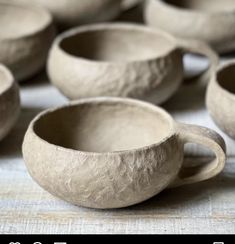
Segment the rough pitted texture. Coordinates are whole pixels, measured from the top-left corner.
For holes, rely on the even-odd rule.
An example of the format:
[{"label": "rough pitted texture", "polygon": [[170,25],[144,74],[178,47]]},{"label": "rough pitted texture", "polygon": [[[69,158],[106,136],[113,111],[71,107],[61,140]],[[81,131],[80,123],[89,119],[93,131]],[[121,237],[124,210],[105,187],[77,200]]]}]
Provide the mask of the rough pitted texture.
[{"label": "rough pitted texture", "polygon": [[[204,0],[198,1],[194,0],[192,6],[190,6],[190,0],[185,2],[189,3],[184,7],[185,1],[181,4],[177,3],[181,7],[175,7],[173,4],[167,3],[163,0],[149,0],[145,10],[145,20],[150,26],[159,28],[168,32],[178,37],[196,39],[204,41],[211,45],[216,50],[219,52],[227,52],[233,50],[235,47],[235,32],[233,27],[235,24],[235,17],[232,10],[235,6],[233,0],[227,1],[224,5],[227,9],[221,8],[221,0],[211,1],[211,8],[203,4]],[[215,11],[210,11],[213,7]],[[216,7],[218,4],[217,10],[216,12]],[[197,7],[202,7],[198,9]]]},{"label": "rough pitted texture", "polygon": [[[161,103],[167,100],[178,89],[183,78],[183,74],[182,51],[171,43],[167,46],[171,39],[157,33],[154,37],[156,40],[165,38],[166,39],[164,43],[160,43],[157,47],[153,45],[148,49],[152,49],[151,58],[141,50],[141,58],[137,60],[132,51],[127,61],[119,57],[119,52],[117,48],[112,49],[107,47],[100,47],[99,51],[99,55],[105,55],[121,59],[120,61],[110,61],[109,59],[104,61],[90,59],[79,56],[82,46],[77,47],[78,55],[72,55],[61,47],[61,41],[55,41],[50,53],[48,63],[48,72],[51,82],[66,96],[71,99],[76,99],[88,97],[103,96],[113,96],[139,98],[157,103]],[[124,44],[127,50],[131,50],[134,46],[130,43],[133,38],[132,31],[135,36],[138,33],[141,43],[143,43],[142,39],[145,35],[149,35],[150,40],[154,33],[149,34],[148,28],[134,26],[134,25],[107,25],[107,30],[117,30],[119,39],[124,35],[125,39]],[[101,26],[97,25],[90,30],[88,26],[83,33],[75,34],[80,29],[75,29],[71,36],[64,38],[71,41],[70,46],[74,46],[74,51],[78,42],[72,41],[74,36],[77,38],[80,34],[83,39],[83,34],[94,33],[96,32],[101,35],[97,37],[102,43],[103,37],[109,46],[112,41],[108,39],[112,37],[113,33],[100,34],[106,29],[105,25]],[[130,38],[126,38],[126,30],[128,27]],[[93,45],[99,45],[99,41]],[[117,40],[116,45],[121,41]],[[135,39],[137,43],[139,39]]]},{"label": "rough pitted texture", "polygon": [[175,136],[171,138],[159,146],[144,150],[140,150],[137,152],[128,152],[120,154],[95,155],[65,150],[49,144],[41,140],[32,132],[32,128],[29,128],[24,140],[23,149],[24,158],[30,174],[44,189],[57,196],[74,204],[94,208],[115,208],[128,206],[145,200],[153,196],[165,188],[176,176],[182,164],[182,145]]},{"label": "rough pitted texture", "polygon": [[[55,30],[51,19],[48,24],[41,29],[36,30],[32,33],[16,36],[9,39],[9,38],[2,36],[0,38],[0,62],[7,66],[13,73],[16,80],[20,81],[29,78],[36,73],[42,69],[45,64],[47,57],[48,51],[53,40],[55,35]],[[9,3],[9,8],[22,8],[16,5],[10,5]],[[7,24],[4,28],[8,28]],[[36,11],[33,8],[32,11]],[[13,16],[16,18],[18,16]],[[20,19],[19,24],[20,26]]]},{"label": "rough pitted texture", "polygon": [[[47,191],[73,204],[94,208],[117,208],[129,206],[143,201],[155,195],[168,186],[173,187],[203,181],[216,175],[223,169],[225,162],[225,145],[223,139],[215,132],[204,127],[175,123],[168,114],[161,109],[150,104],[144,103],[137,100],[107,97],[96,98],[81,100],[59,108],[46,111],[36,117],[31,123],[26,133],[23,144],[23,156],[30,175]],[[184,152],[183,148],[185,143],[197,143],[209,148],[215,153],[216,158],[208,163],[198,167],[185,168],[183,162]],[[72,114],[77,125],[76,129],[70,122]],[[142,136],[137,138],[135,133],[138,129]],[[67,136],[67,143],[64,145],[65,135]],[[129,125],[124,126],[123,120]],[[145,123],[144,130],[141,121]],[[58,138],[58,128],[61,132]],[[63,120],[62,124],[56,122]],[[101,144],[107,144],[104,148]]]}]

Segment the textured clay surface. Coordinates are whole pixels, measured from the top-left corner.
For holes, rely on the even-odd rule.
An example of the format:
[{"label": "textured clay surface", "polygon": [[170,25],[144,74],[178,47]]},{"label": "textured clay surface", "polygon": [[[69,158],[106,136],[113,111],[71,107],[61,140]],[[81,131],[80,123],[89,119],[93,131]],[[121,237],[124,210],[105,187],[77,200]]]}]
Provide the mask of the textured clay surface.
[{"label": "textured clay surface", "polygon": [[234,17],[235,2],[232,0],[220,1],[222,0],[190,0],[186,1],[166,0],[149,0],[145,9],[145,19],[148,25],[164,30],[178,37],[185,38],[190,38],[204,41],[211,45],[217,52],[227,52],[233,50],[235,47],[235,31],[233,27],[235,24],[235,15]]},{"label": "textured clay surface", "polygon": [[[81,100],[60,108],[46,111],[37,116],[30,125],[25,136],[23,146],[23,154],[29,173],[39,185],[52,194],[76,205],[94,208],[117,208],[129,206],[143,201],[157,194],[168,186],[173,187],[205,180],[214,176],[222,170],[225,162],[225,148],[223,140],[219,135],[208,129],[195,126],[177,125],[165,111],[153,105],[130,99],[105,97]],[[187,170],[179,174],[183,161],[183,145],[189,142],[195,142],[209,147],[216,155],[216,159],[200,168],[195,170]]]},{"label": "textured clay surface", "polygon": [[0,41],[0,62],[10,68],[15,78],[19,81],[29,78],[40,70],[45,64],[47,57],[48,51],[53,40],[55,34],[51,16],[46,12],[40,8],[36,9],[33,7],[25,7],[16,4],[0,3],[0,22],[1,26]]}]

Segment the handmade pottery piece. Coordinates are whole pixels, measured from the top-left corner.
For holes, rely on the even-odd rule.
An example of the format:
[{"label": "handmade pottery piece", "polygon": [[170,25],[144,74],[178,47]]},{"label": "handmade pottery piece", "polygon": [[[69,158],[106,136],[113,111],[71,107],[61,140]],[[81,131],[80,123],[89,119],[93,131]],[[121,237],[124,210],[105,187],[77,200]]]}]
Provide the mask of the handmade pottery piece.
[{"label": "handmade pottery piece", "polygon": [[[66,96],[71,99],[99,96],[114,96],[140,98],[156,103],[161,103],[167,100],[177,90],[181,83],[184,75],[182,58],[184,52],[192,52],[206,55],[210,60],[212,69],[217,64],[218,60],[217,56],[206,44],[195,41],[187,42],[175,38],[162,31],[153,30],[144,26],[132,24],[118,24],[99,24],[80,27],[63,33],[56,38],[50,52],[47,69],[51,82]],[[202,79],[207,79],[211,72],[210,68],[206,73],[199,77]]]},{"label": "handmade pottery piece", "polygon": [[[124,98],[98,97],[100,98],[89,98],[74,102],[59,108],[50,109],[39,114],[30,124],[25,136],[23,144],[23,156],[30,174],[39,185],[52,194],[76,205],[94,208],[119,208],[129,206],[143,201],[152,197],[167,187],[174,187],[206,180],[218,174],[223,169],[225,162],[225,144],[222,138],[215,132],[207,128],[191,125],[176,123],[169,114],[162,109],[151,104],[132,99]],[[211,149],[216,154],[216,159],[206,164],[195,167],[186,168],[183,163],[184,147],[185,143],[198,143]]]},{"label": "handmade pottery piece", "polygon": [[54,36],[54,29],[52,23],[52,16],[43,9],[30,6],[24,6],[13,3],[0,2],[0,23],[1,27],[0,36],[0,62],[7,66],[12,72],[17,81],[19,81],[30,77],[40,70],[44,65],[47,57],[48,51]]},{"label": "handmade pottery piece", "polygon": [[42,6],[51,12],[54,18],[60,29],[64,29],[79,25],[88,24],[96,22],[102,22],[114,19],[116,17],[120,14],[121,10],[121,6],[122,0],[55,0],[10,0],[12,1],[16,1],[20,3],[29,4],[29,5],[36,4]]},{"label": "handmade pottery piece", "polygon": [[149,0],[146,5],[145,12],[145,19],[148,25],[162,29],[178,37],[198,39],[206,42],[212,46],[216,50],[221,53],[228,52],[235,49],[235,31],[234,27],[235,23],[235,17],[234,13],[235,9],[235,1],[233,0],[181,0],[182,1],[174,0]]},{"label": "handmade pottery piece", "polygon": [[5,66],[1,65],[0,66],[0,140],[2,140],[10,131],[15,124],[18,118],[20,110],[20,106],[19,89],[17,83],[10,72]]},{"label": "handmade pottery piece", "polygon": [[209,84],[207,92],[207,97],[206,101],[209,112],[217,125],[226,133],[235,140],[235,60],[229,61],[219,67],[216,74]]}]

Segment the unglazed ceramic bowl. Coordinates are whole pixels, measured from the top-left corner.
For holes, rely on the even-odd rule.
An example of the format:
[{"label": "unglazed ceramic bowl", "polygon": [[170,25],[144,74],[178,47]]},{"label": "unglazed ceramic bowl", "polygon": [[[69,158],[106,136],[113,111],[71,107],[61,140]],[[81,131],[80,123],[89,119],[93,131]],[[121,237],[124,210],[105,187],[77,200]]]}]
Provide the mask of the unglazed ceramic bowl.
[{"label": "unglazed ceramic bowl", "polygon": [[[12,1],[18,1],[16,2],[30,5],[35,4],[43,7],[50,11],[54,18],[60,29],[64,29],[79,25],[108,21],[113,19],[119,15],[122,9],[122,0],[9,0]],[[128,3],[123,5],[127,8]]]},{"label": "unglazed ceramic bowl", "polygon": [[7,66],[12,72],[17,81],[23,80],[30,77],[39,71],[45,64],[49,48],[53,40],[54,32],[51,15],[44,10],[36,7],[19,5],[14,3],[6,3],[0,1],[0,24],[1,28],[0,33],[0,62]]},{"label": "unglazed ceramic bowl", "polygon": [[207,106],[210,114],[217,125],[226,133],[235,140],[235,60],[227,62],[219,67],[216,74],[215,78],[211,80],[208,87],[207,94]]},{"label": "unglazed ceramic bowl", "polygon": [[185,38],[191,38],[201,40],[208,43],[216,50],[221,53],[228,52],[235,49],[235,14],[234,16],[235,8],[235,0],[148,0],[145,10],[145,19],[148,25],[152,27],[160,28],[178,37]]},{"label": "unglazed ceramic bowl", "polygon": [[[25,136],[23,144],[23,156],[30,174],[39,185],[52,194],[67,201],[77,205],[94,208],[117,208],[129,206],[143,201],[157,194],[167,187],[174,187],[206,180],[216,175],[223,169],[225,162],[225,144],[222,138],[215,132],[207,128],[192,125],[180,124],[174,121],[170,115],[162,109],[151,104],[127,98],[100,97],[81,100],[61,107],[45,111],[38,115],[30,124]],[[198,143],[211,149],[216,155],[216,159],[198,167],[185,168],[183,161],[185,143]]]},{"label": "unglazed ceramic bowl", "polygon": [[[139,25],[118,23],[116,24],[99,24],[80,27],[63,33],[56,38],[50,52],[47,68],[51,82],[69,99],[76,99],[88,97],[103,96],[111,96],[139,98],[156,103],[161,103],[167,100],[177,90],[181,83],[184,75],[182,58],[185,51],[199,53],[208,56],[212,64],[211,68],[218,63],[218,58],[214,52],[205,44],[197,41],[187,42],[175,38],[161,31],[153,30],[147,27]],[[207,78],[210,73],[210,68],[208,72],[200,77],[202,79]]]},{"label": "unglazed ceramic bowl", "polygon": [[19,89],[17,83],[14,79],[10,71],[4,66],[0,64],[0,140],[2,140],[10,131],[15,124],[18,118],[20,110],[20,106]]}]

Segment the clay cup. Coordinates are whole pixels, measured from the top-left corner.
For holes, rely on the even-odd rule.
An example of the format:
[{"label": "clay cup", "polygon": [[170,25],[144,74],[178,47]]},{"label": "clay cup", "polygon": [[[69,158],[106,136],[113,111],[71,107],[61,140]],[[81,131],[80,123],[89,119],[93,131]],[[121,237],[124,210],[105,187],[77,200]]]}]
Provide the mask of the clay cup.
[{"label": "clay cup", "polygon": [[[52,194],[73,204],[86,207],[103,209],[124,207],[139,203],[152,197],[168,187],[174,187],[206,180],[218,174],[223,169],[225,162],[225,144],[223,139],[215,132],[207,128],[191,125],[176,123],[169,114],[159,107],[148,103],[132,99],[122,98],[101,97],[84,99],[69,104],[62,107],[50,109],[39,114],[30,124],[25,136],[23,144],[23,156],[30,175],[40,186]],[[209,148],[214,152],[216,157],[212,161],[196,167],[184,167],[184,147],[185,143],[197,143]]]},{"label": "clay cup", "polygon": [[208,57],[211,65],[207,70],[196,79],[208,80],[212,71],[218,62],[218,56],[205,44],[198,41],[190,41],[190,42],[175,38],[168,34],[159,30],[153,30],[145,26],[132,24],[117,23],[115,24],[99,24],[79,27],[63,33],[57,37],[50,51],[47,68],[49,77],[52,83],[67,97],[73,100],[88,97],[104,96],[127,97],[137,98],[150,101],[158,104],[164,102],[172,96],[178,89],[183,79],[184,74],[183,67],[183,54],[187,52],[200,54]]}]

